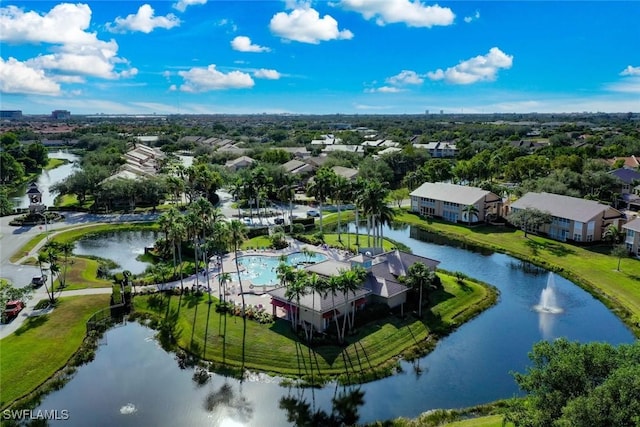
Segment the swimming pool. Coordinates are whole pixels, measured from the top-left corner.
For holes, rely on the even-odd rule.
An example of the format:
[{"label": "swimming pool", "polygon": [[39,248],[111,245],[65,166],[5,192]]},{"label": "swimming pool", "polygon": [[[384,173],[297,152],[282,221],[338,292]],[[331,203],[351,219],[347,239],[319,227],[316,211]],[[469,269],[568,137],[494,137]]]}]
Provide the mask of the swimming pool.
[{"label": "swimming pool", "polygon": [[[279,280],[277,276],[277,268],[280,263],[280,257],[276,256],[256,255],[249,255],[238,257],[238,262],[242,269],[240,276],[242,280],[248,280],[251,284],[259,286],[274,286],[278,284]],[[304,263],[316,263],[329,259],[326,255],[316,252],[312,252],[307,255],[301,252],[294,252],[286,256],[286,264],[294,266],[298,266]]]}]

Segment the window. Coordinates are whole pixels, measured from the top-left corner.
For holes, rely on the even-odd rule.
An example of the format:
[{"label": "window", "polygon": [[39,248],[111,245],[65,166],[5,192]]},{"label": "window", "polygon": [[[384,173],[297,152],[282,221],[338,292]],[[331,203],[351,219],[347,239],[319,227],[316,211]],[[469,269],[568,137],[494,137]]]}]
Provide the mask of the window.
[{"label": "window", "polygon": [[574,240],[578,242],[579,242],[583,239],[582,238],[581,234],[577,233],[574,233]]}]

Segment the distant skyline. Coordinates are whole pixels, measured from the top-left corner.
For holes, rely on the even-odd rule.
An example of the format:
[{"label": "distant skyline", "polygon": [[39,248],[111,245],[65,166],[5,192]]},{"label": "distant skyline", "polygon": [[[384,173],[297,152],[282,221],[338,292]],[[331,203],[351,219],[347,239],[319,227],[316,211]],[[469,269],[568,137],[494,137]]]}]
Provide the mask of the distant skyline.
[{"label": "distant skyline", "polygon": [[463,113],[640,112],[640,1],[483,1],[428,2],[415,0],[249,1],[189,0],[140,2],[100,0],[74,3],[39,1],[3,1],[0,10],[0,110],[22,110],[24,114],[47,114],[60,108],[75,114],[249,114],[272,113],[313,114],[380,114]]}]

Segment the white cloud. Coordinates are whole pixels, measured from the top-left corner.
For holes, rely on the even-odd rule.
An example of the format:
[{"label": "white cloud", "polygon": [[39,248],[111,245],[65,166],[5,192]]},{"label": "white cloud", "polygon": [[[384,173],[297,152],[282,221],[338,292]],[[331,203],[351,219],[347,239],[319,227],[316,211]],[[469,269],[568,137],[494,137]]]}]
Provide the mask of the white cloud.
[{"label": "white cloud", "polygon": [[0,9],[0,41],[19,43],[38,43],[43,42],[57,44],[76,43],[93,44],[97,42],[96,33],[84,32],[89,27],[92,13],[88,5],[82,4],[59,4],[52,8],[47,14],[41,15],[34,11],[26,12],[15,6],[10,6]]},{"label": "white cloud", "polygon": [[[114,40],[107,41],[99,40],[95,32],[85,31],[90,27],[92,11],[86,4],[68,4],[55,5],[50,11],[41,15],[32,11],[27,12],[14,6],[0,9],[0,41],[14,43],[27,43],[36,44],[47,43],[53,45],[49,49],[51,53],[42,54],[25,62],[30,68],[62,72],[63,77],[57,81],[64,81],[72,76],[92,76],[111,79],[133,75],[138,71],[134,69],[126,69],[120,72],[116,71],[116,64],[127,64],[126,60],[117,56],[118,46]],[[53,79],[57,77],[52,74],[49,78]]]},{"label": "white cloud", "polygon": [[280,79],[281,75],[278,71],[271,69],[264,69],[264,68],[258,70],[254,72],[254,77],[272,80],[276,80]]},{"label": "white cloud", "polygon": [[381,26],[386,24],[403,23],[411,27],[418,27],[447,26],[453,24],[455,16],[451,9],[437,5],[429,6],[424,4],[419,0],[342,0],[339,5],[345,9],[358,12],[367,20],[375,18],[377,24]]},{"label": "white cloud", "polygon": [[464,22],[469,23],[480,18],[480,14],[479,11],[476,11],[474,15],[464,17]]},{"label": "white cloud", "polygon": [[231,45],[234,50],[242,52],[269,52],[270,50],[269,48],[258,45],[252,43],[250,38],[246,36],[237,36],[231,41]]},{"label": "white cloud", "polygon": [[625,76],[640,76],[640,66],[638,67],[634,67],[630,65],[629,64],[620,74],[620,75]]},{"label": "white cloud", "polygon": [[207,0],[179,0],[177,3],[173,4],[173,7],[181,12],[184,12],[187,8],[188,7],[194,5],[202,5],[207,3]]},{"label": "white cloud", "polygon": [[449,83],[456,84],[470,84],[482,81],[495,81],[498,70],[511,68],[513,61],[513,56],[506,54],[496,47],[492,47],[487,55],[480,55],[470,59],[461,62],[456,66],[448,68],[445,70],[440,69],[426,74],[432,80],[444,80]]},{"label": "white cloud", "polygon": [[387,78],[386,81],[388,83],[395,86],[408,85],[418,85],[423,83],[424,79],[419,75],[415,72],[410,70],[403,70],[398,74],[394,76]]},{"label": "white cloud", "polygon": [[365,89],[365,93],[397,93],[403,91],[403,89],[397,87],[391,86],[381,86],[383,87]]},{"label": "white cloud", "polygon": [[126,18],[116,17],[114,24],[108,23],[106,26],[109,31],[114,32],[139,31],[147,34],[158,28],[170,29],[180,25],[181,21],[173,14],[169,14],[165,16],[154,16],[156,11],[148,4],[143,4],[138,10],[136,14],[129,14]]},{"label": "white cloud", "polygon": [[[609,84],[605,87],[611,91],[623,93],[640,94],[640,77],[629,77],[619,82]],[[640,111],[640,99],[636,108],[636,111]]]},{"label": "white cloud", "polygon": [[177,74],[184,78],[184,83],[180,86],[180,90],[186,92],[204,92],[212,90],[219,90],[241,88],[250,88],[254,86],[254,82],[249,74],[238,71],[233,71],[226,74],[221,72],[216,69],[216,65],[212,64],[207,67],[194,67],[187,71],[179,71]]},{"label": "white cloud", "polygon": [[353,33],[347,29],[338,30],[338,23],[331,15],[325,15],[322,19],[316,10],[305,5],[302,5],[288,13],[284,12],[280,12],[273,16],[270,22],[270,29],[272,33],[284,39],[306,43],[317,44],[322,41],[326,41],[338,39],[349,39],[353,38]]},{"label": "white cloud", "polygon": [[46,76],[43,70],[35,69],[24,63],[11,57],[6,61],[0,57],[0,92],[4,93],[27,94],[54,95],[60,94],[61,90],[59,84],[50,78]]}]

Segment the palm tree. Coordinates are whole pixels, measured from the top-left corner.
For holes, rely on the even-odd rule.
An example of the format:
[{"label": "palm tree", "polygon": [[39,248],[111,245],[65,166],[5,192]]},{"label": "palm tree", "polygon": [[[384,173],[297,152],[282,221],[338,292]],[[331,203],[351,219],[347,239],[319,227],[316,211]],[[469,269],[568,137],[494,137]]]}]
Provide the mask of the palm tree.
[{"label": "palm tree", "polygon": [[478,208],[474,205],[469,205],[465,206],[462,210],[463,214],[466,214],[468,222],[469,227],[475,214],[476,218],[479,212]]},{"label": "palm tree", "polygon": [[323,231],[323,224],[322,205],[332,190],[333,183],[335,182],[336,173],[331,169],[327,167],[321,167],[317,172],[314,178],[307,183],[307,195],[314,198],[319,205],[320,216],[319,220],[320,230],[321,234]]},{"label": "palm tree", "polygon": [[[43,250],[38,253],[38,261],[42,277],[44,275],[44,263],[50,263],[49,254],[47,250]],[[51,285],[51,291],[45,278],[44,283],[47,295],[52,303],[55,301],[53,291],[53,279]],[[50,270],[50,275],[54,275],[53,274]]]},{"label": "palm tree", "polygon": [[[324,291],[325,287],[325,283],[315,272],[310,275],[306,276],[306,285],[309,289],[312,294],[312,309],[315,317],[316,308],[315,305],[315,297],[316,293],[321,295]],[[314,326],[313,325],[311,330],[307,336],[307,341],[311,340],[313,336],[313,330]],[[314,320],[314,324],[315,326],[315,318]]]},{"label": "palm tree", "polygon": [[68,267],[69,262],[69,258],[73,252],[75,245],[73,242],[58,242],[58,248],[60,252],[64,257],[62,274],[61,287],[65,288],[66,284],[66,278]]},{"label": "palm tree", "polygon": [[[435,273],[431,270],[422,262],[417,262],[410,266],[408,274],[406,277],[406,283],[415,290],[416,288],[419,292],[419,297],[418,316],[422,318],[422,309],[423,289],[427,287],[431,287],[435,278]],[[429,299],[427,295],[427,302]]]},{"label": "palm tree", "polygon": [[[346,303],[348,293],[351,292],[355,298],[357,291],[362,287],[367,273],[365,269],[361,267],[357,267],[352,269],[341,272],[341,281],[340,279],[341,290],[344,294]],[[345,311],[345,317],[343,320],[342,336],[344,337],[347,320],[349,324],[349,330],[351,331],[355,323],[356,302],[355,300],[351,303],[352,309],[352,316],[349,320],[349,314]]]},{"label": "palm tree", "polygon": [[300,310],[300,298],[308,293],[307,289],[304,273],[296,269],[292,269],[292,280],[288,281],[285,296],[289,301],[289,305],[291,308],[291,302],[295,297],[296,303],[296,309],[292,311],[292,325],[294,332],[297,332],[297,327],[300,322],[299,316]]},{"label": "palm tree", "polygon": [[172,243],[172,248],[174,267],[174,277],[176,272],[176,247],[177,249],[179,269],[178,269],[180,280],[181,290],[184,290],[183,277],[182,254],[182,244],[187,235],[187,231],[184,218],[175,208],[171,208],[167,213],[162,215],[167,215],[167,217],[163,219],[161,215],[161,224],[165,224],[167,228],[166,229],[167,240]]},{"label": "palm tree", "polygon": [[240,289],[242,304],[242,313],[244,318],[245,308],[245,300],[241,277],[239,268],[238,257],[238,251],[242,243],[246,238],[246,234],[247,228],[241,221],[237,220],[232,220],[229,225],[230,235],[230,242],[234,250],[235,265],[238,273],[238,278]]},{"label": "palm tree", "polygon": [[181,214],[179,212],[176,208],[172,208],[166,212],[159,217],[158,222],[162,231],[165,233],[165,238],[166,242],[170,243],[172,247],[173,269],[173,278],[176,274],[176,249],[175,242],[170,239],[170,232],[173,226],[177,219]]},{"label": "palm tree", "polygon": [[342,243],[341,236],[341,206],[344,202],[349,196],[350,190],[350,182],[346,178],[342,176],[336,175],[334,183],[334,192],[333,199],[337,206],[338,222],[338,241]]},{"label": "palm tree", "polygon": [[618,227],[614,224],[609,224],[606,228],[603,234],[603,239],[609,241],[614,245],[619,242],[620,236],[620,232]]},{"label": "palm tree", "polygon": [[336,315],[335,304],[335,297],[337,293],[341,291],[342,287],[342,276],[331,276],[328,281],[325,290],[326,293],[330,293],[332,298],[332,312],[333,318],[335,322],[337,337],[340,344],[343,342],[343,338],[341,334],[341,330],[339,326],[338,319]]},{"label": "palm tree", "polygon": [[362,192],[360,200],[363,212],[367,215],[367,226],[369,238],[368,245],[370,246],[371,229],[374,229],[374,245],[382,246],[382,229],[384,224],[392,222],[393,216],[393,210],[387,205],[386,200],[390,191],[386,185],[377,181],[373,181],[367,183]]},{"label": "palm tree", "polygon": [[230,282],[231,282],[232,278],[231,273],[225,272],[221,272],[218,276],[218,283],[220,300],[221,300],[223,304],[226,303],[226,284]]}]

